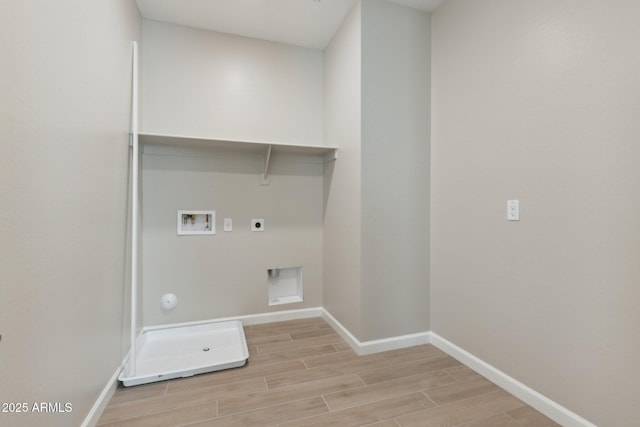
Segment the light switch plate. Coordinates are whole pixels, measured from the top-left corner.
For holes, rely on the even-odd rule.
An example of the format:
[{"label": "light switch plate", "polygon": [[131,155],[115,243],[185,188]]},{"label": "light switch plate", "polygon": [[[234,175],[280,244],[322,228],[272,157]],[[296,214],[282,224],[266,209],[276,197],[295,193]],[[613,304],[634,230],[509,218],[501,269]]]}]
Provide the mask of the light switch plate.
[{"label": "light switch plate", "polygon": [[512,221],[519,221],[520,219],[520,213],[519,200],[508,200],[507,203],[507,220]]},{"label": "light switch plate", "polygon": [[232,222],[232,218],[224,218],[223,225],[223,230],[226,232],[231,232],[233,228]]}]

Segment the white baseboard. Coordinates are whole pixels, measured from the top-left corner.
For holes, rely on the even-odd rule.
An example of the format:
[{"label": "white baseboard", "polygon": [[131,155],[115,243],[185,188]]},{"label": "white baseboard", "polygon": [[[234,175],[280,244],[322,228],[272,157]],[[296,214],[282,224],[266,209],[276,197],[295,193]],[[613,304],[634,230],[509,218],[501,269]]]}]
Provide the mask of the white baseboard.
[{"label": "white baseboard", "polygon": [[430,343],[480,374],[526,403],[543,414],[565,427],[596,427],[595,425],[543,395],[520,382],[472,354],[443,338],[434,332],[430,332]]},{"label": "white baseboard", "polygon": [[116,370],[105,386],[87,415],[81,425],[81,427],[93,427],[97,425],[98,421],[115,392],[118,385],[118,377],[123,369],[129,356],[127,355],[121,364]]},{"label": "white baseboard", "polygon": [[143,332],[161,329],[172,328],[177,327],[192,326],[204,324],[239,320],[244,325],[248,325],[293,320],[316,317],[321,317],[323,309],[319,307],[310,308],[290,310],[262,313],[222,318],[202,320],[198,321],[159,325],[144,327]]},{"label": "white baseboard", "polygon": [[323,307],[322,312],[322,317],[333,327],[358,355],[366,355],[386,351],[426,344],[429,342],[429,332],[425,332],[399,336],[376,340],[361,342],[353,335],[336,319],[327,311]]}]

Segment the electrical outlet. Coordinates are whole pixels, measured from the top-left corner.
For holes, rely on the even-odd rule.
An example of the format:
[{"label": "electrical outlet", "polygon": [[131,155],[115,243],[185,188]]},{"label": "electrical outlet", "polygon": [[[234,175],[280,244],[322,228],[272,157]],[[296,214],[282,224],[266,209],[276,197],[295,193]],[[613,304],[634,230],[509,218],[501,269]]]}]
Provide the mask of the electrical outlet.
[{"label": "electrical outlet", "polygon": [[518,221],[520,220],[519,213],[519,200],[508,200],[507,203],[507,220],[512,221]]},{"label": "electrical outlet", "polygon": [[265,224],[264,219],[251,219],[251,231],[256,232],[263,232],[265,228]]}]

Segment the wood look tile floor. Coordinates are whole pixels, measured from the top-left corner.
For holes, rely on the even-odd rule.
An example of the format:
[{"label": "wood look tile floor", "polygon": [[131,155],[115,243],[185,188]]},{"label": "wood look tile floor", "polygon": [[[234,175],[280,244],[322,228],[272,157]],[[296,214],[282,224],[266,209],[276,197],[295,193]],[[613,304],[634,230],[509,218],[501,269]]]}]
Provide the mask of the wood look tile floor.
[{"label": "wood look tile floor", "polygon": [[247,326],[245,332],[250,353],[249,361],[245,367],[180,379],[127,388],[118,388],[97,424],[102,427],[241,426],[339,426],[404,427],[408,426],[535,427],[559,426],[554,422],[431,345],[426,345],[358,357],[332,328],[321,317],[299,320]]}]

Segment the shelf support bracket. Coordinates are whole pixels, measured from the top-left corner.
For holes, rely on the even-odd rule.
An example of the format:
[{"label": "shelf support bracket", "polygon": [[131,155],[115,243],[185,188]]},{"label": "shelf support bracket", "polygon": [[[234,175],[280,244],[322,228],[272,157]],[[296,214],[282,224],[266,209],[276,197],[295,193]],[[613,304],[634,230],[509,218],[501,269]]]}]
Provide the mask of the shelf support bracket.
[{"label": "shelf support bracket", "polygon": [[338,157],[338,150],[339,149],[335,148],[327,152],[324,156],[324,160],[325,162],[338,160],[337,159]]},{"label": "shelf support bracket", "polygon": [[272,145],[270,144],[266,146],[263,174],[261,178],[261,185],[268,185],[270,184],[269,173],[270,162],[272,149]]}]

